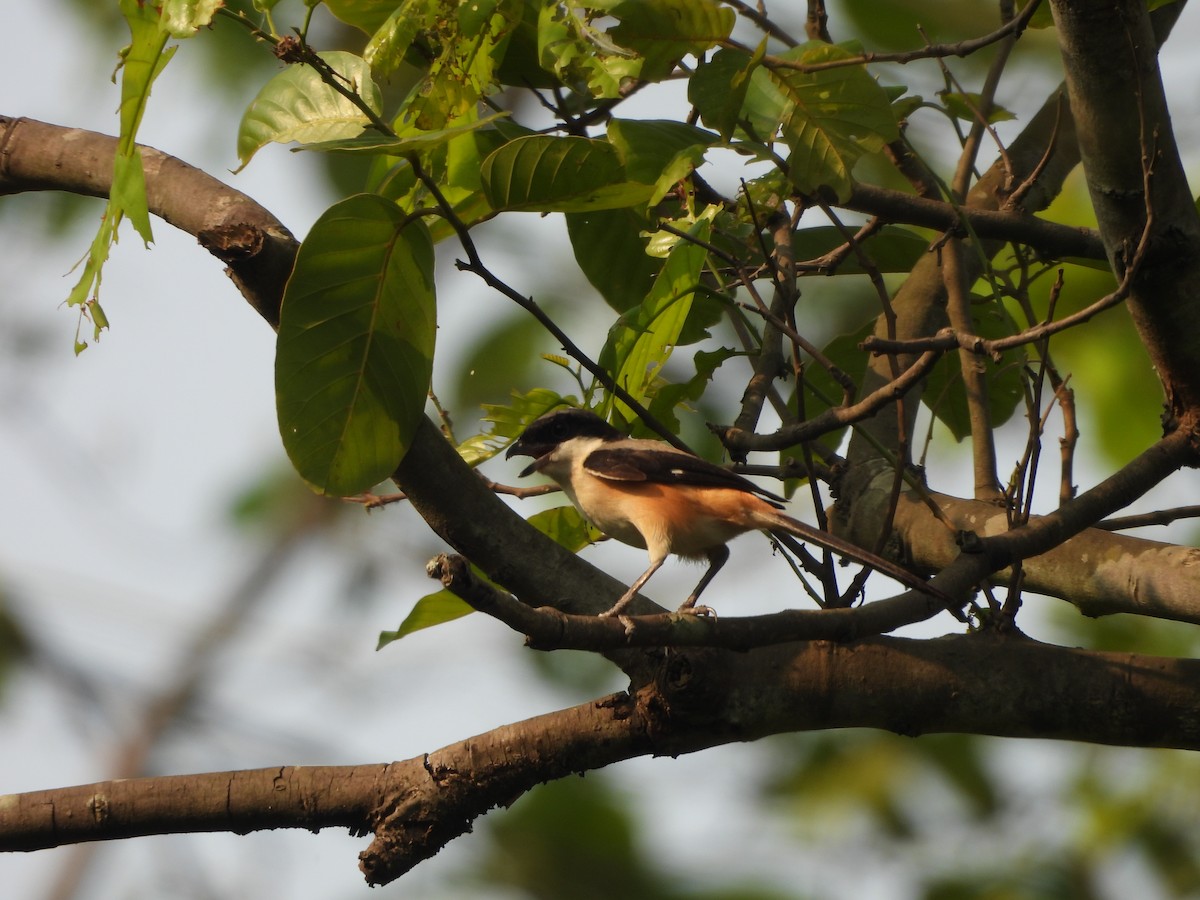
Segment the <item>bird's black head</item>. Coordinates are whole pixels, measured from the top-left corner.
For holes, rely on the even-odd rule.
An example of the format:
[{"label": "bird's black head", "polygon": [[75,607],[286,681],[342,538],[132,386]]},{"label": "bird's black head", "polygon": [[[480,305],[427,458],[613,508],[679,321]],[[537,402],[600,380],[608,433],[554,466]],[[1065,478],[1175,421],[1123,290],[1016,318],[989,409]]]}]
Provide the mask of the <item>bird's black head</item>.
[{"label": "bird's black head", "polygon": [[517,456],[529,456],[534,458],[534,462],[520,473],[522,477],[538,469],[539,463],[559,445],[574,438],[599,438],[606,441],[622,438],[622,433],[595,414],[587,410],[576,408],[561,408],[546,414],[533,421],[507,451],[506,458]]}]

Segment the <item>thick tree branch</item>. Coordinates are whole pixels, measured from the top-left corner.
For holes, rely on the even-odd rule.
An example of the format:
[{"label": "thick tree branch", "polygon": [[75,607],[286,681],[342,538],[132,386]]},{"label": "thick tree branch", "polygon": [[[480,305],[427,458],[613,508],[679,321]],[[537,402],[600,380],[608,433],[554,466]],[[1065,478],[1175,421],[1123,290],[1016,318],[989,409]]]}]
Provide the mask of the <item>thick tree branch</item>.
[{"label": "thick tree branch", "polygon": [[[202,246],[227,265],[227,272],[254,309],[273,326],[278,324],[279,300],[295,259],[297,240],[278,219],[253,200],[202,171],[160,151],[142,145],[140,150],[146,175],[147,195],[150,211],[172,225],[196,237]],[[118,139],[89,131],[0,115],[0,195],[32,191],[57,190],[93,197],[108,197]]]},{"label": "thick tree branch", "polygon": [[1020,638],[979,635],[918,641],[879,637],[847,645],[819,642],[785,645],[742,654],[717,651],[664,657],[657,681],[632,695],[619,694],[508,726],[409,760],[383,765],[335,767],[280,767],[240,772],[126,780],[0,797],[0,851],[33,850],[88,840],[110,840],[152,834],[299,828],[345,827],[358,834],[374,831],[375,839],[359,860],[372,884],[388,883],[434,854],[491,808],[507,804],[539,783],[638,756],[680,754],[777,733],[850,727],[878,728],[906,735],[962,731],[1000,736],[1053,738],[1111,744],[1200,749],[1200,719],[1193,714],[1200,685],[1200,661],[1063,649]]},{"label": "thick tree branch", "polygon": [[[1021,243],[1050,258],[1068,258],[1103,259],[1104,246],[1097,232],[1086,228],[1068,226],[1041,219],[1024,211],[1033,207],[1021,204],[1018,211],[1001,210],[998,205],[990,207],[971,205],[957,208],[947,202],[926,198],[872,185],[856,184],[846,202],[839,202],[831,191],[820,191],[819,198],[830,205],[876,216],[890,223],[915,225],[966,236],[965,221],[978,238]],[[1058,105],[1057,96],[1050,101]]]},{"label": "thick tree branch", "polygon": [[1169,412],[1176,418],[1200,414],[1200,265],[1200,221],[1176,146],[1158,64],[1154,31],[1143,0],[1052,0],[1086,178],[1109,260],[1118,276],[1124,275],[1146,223],[1148,205],[1154,215],[1146,258],[1134,276],[1127,304],[1166,391]]}]

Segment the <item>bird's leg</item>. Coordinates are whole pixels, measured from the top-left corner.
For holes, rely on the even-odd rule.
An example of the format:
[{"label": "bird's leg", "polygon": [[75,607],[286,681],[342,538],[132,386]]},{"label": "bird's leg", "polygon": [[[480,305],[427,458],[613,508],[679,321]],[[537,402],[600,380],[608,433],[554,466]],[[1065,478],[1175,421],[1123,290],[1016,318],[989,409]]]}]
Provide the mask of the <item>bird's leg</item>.
[{"label": "bird's leg", "polygon": [[654,573],[662,566],[666,558],[665,554],[657,559],[652,559],[650,566],[629,588],[625,594],[608,610],[600,613],[600,617],[612,617],[620,615],[628,606],[637,594]]},{"label": "bird's leg", "polygon": [[725,545],[719,545],[706,552],[710,565],[700,580],[691,594],[679,608],[676,612],[694,612],[698,614],[708,614],[713,612],[706,607],[696,607],[696,602],[703,591],[729,559],[731,550]]}]

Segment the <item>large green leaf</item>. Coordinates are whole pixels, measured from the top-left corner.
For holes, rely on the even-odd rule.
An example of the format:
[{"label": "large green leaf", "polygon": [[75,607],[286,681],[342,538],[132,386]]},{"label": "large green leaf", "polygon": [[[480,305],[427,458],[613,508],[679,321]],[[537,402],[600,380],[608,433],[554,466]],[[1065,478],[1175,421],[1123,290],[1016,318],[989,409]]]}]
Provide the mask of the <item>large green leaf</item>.
[{"label": "large green leaf", "polygon": [[621,314],[639,303],[645,298],[664,261],[646,254],[646,238],[641,235],[647,226],[643,216],[631,208],[570,213],[566,217],[568,232],[576,260],[584,274],[612,308]]},{"label": "large green leaf", "polygon": [[432,242],[421,220],[410,220],[393,203],[366,193],[335,204],[320,217],[302,245],[282,305],[276,359],[276,386],[280,431],[290,460],[305,480],[323,493],[340,496],[361,492],[389,477],[402,458],[421,418],[429,386],[436,328]]},{"label": "large green leaf", "polygon": [[[261,89],[244,114],[238,130],[237,150],[242,169],[260,148],[271,142],[317,143],[353,138],[361,133],[370,120],[360,108],[323,81],[317,70],[305,65],[295,65],[277,74]],[[371,77],[370,68],[361,58],[341,50],[319,54],[365,101],[376,114],[381,108],[380,92]]]},{"label": "large green leaf", "polygon": [[[787,68],[762,66],[754,70],[753,80],[767,79],[784,103],[781,119],[783,138],[790,148],[789,175],[800,191],[812,191],[823,185],[831,187],[842,200],[849,195],[853,165],[865,154],[880,151],[886,143],[898,138],[898,126],[887,94],[860,64],[805,72]],[[810,65],[848,59],[857,55],[857,48],[812,42],[784,53],[781,58]]]},{"label": "large green leaf", "polygon": [[627,181],[616,149],[608,142],[577,137],[559,137],[535,135],[519,138],[498,148],[483,162],[482,177],[485,194],[492,208],[541,212],[567,212],[618,208],[646,202],[654,187]]}]

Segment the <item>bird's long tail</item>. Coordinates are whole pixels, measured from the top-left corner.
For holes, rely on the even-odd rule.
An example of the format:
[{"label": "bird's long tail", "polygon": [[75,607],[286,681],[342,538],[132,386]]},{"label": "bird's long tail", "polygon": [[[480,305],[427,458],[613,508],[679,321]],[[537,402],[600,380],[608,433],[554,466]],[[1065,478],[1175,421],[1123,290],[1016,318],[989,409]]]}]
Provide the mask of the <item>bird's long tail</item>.
[{"label": "bird's long tail", "polygon": [[950,597],[919,576],[893,562],[875,554],[830,533],[810,526],[773,509],[770,515],[764,514],[764,529],[770,532],[802,560],[816,562],[803,547],[796,546],[793,538],[822,547],[848,559],[882,573],[908,587],[937,598],[951,608],[959,606]]}]

